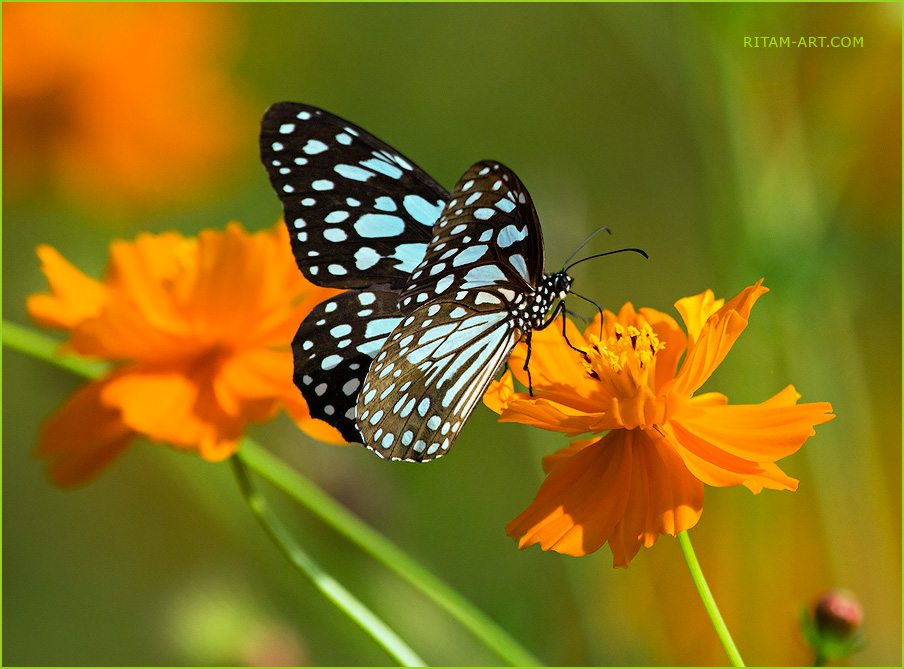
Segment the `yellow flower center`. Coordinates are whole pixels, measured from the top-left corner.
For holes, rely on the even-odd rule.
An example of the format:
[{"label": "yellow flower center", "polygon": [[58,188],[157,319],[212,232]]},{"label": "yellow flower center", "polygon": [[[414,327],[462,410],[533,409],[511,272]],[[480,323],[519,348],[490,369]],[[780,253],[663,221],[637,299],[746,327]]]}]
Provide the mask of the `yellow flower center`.
[{"label": "yellow flower center", "polygon": [[[640,328],[630,325],[626,327],[616,322],[613,328],[613,335],[606,340],[605,344],[598,338],[591,334],[590,343],[599,353],[603,361],[609,365],[614,372],[618,373],[628,366],[631,359],[635,360],[638,367],[642,370],[649,366],[657,352],[665,348],[665,342],[661,342],[649,323],[643,323]],[[590,361],[586,359],[584,363],[586,369],[593,375],[594,371]]]}]

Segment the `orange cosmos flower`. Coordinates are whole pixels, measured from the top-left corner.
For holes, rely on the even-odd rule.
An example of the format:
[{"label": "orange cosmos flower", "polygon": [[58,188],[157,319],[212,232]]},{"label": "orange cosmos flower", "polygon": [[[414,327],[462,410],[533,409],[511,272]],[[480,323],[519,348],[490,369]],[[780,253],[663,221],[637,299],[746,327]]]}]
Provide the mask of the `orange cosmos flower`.
[{"label": "orange cosmos flower", "polygon": [[42,427],[36,455],[47,460],[49,478],[61,487],[84,483],[123,452],[137,434],[200,454],[205,459],[217,462],[233,454],[247,423],[267,421],[283,405],[303,430],[321,440],[343,442],[334,429],[309,416],[305,403],[292,382],[293,362],[289,344],[301,320],[313,306],[339,291],[312,286],[298,270],[291,254],[286,226],[280,222],[269,230],[247,235],[239,223],[230,223],[224,232],[205,229],[196,240],[174,232],[139,235],[134,242],[112,242],[104,279],[99,282],[81,273],[50,246],[42,245],[37,251],[52,292],[30,296],[26,307],[37,324],[70,332],[64,348],[73,353],[116,363],[108,374],[77,391]]},{"label": "orange cosmos flower", "polygon": [[[616,566],[627,566],[641,545],[650,547],[662,533],[674,535],[695,525],[703,510],[703,483],[715,486],[743,485],[756,494],[764,488],[795,490],[798,482],[784,473],[774,462],[795,452],[814,433],[813,426],[833,419],[830,403],[796,404],[800,396],[791,385],[758,405],[729,405],[727,396],[714,392],[694,395],[724,358],[747,323],[753,303],[768,290],[758,282],[729,301],[715,300],[711,290],[675,303],[684,321],[686,334],[668,314],[627,304],[616,314],[604,312],[601,338],[599,316],[582,335],[570,321],[566,323],[568,340],[585,354],[572,350],[556,327],[534,332],[530,368],[534,396],[514,392],[510,372],[488,389],[484,403],[501,414],[500,421],[520,422],[573,436],[585,433],[600,435],[577,440],[542,461],[547,476],[532,504],[506,527],[508,535],[518,538],[520,549],[539,542],[542,549],[578,556],[594,552],[608,541]],[[523,368],[526,347],[523,343],[514,350],[509,364],[521,382],[528,384]]]},{"label": "orange cosmos flower", "polygon": [[251,114],[224,68],[235,40],[230,9],[218,4],[168,3],[14,3],[3,5],[3,91],[4,187],[17,191],[30,190],[43,195],[50,183],[94,212],[121,210],[131,205],[151,206],[192,200],[223,172],[222,168],[240,148],[243,127]]}]

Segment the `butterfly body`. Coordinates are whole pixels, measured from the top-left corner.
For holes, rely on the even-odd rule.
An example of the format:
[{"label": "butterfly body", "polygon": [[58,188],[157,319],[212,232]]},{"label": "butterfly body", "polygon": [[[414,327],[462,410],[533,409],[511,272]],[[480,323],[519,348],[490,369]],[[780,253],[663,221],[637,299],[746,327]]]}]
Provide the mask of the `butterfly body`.
[{"label": "butterfly body", "polygon": [[283,206],[297,264],[311,283],[348,290],[316,306],[302,323],[294,340],[295,381],[308,403],[311,415],[333,424],[348,441],[361,442],[383,458],[424,461],[444,455],[516,343],[549,324],[562,309],[561,301],[550,319],[548,312],[570,290],[571,280],[564,271],[545,276],[541,228],[528,193],[515,174],[496,161],[484,161],[469,167],[450,194],[407,158],[357,126],[317,108],[292,102],[270,106],[261,125],[261,157]]}]

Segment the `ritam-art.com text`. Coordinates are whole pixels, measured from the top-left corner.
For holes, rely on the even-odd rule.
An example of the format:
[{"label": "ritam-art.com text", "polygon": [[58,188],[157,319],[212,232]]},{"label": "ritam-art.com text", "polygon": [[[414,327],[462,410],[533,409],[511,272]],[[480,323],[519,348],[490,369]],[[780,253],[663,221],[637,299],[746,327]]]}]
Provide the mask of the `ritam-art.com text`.
[{"label": "ritam-art.com text", "polygon": [[833,37],[821,36],[804,36],[796,38],[792,37],[744,36],[743,41],[744,48],[828,48],[863,48],[863,36],[837,36]]}]

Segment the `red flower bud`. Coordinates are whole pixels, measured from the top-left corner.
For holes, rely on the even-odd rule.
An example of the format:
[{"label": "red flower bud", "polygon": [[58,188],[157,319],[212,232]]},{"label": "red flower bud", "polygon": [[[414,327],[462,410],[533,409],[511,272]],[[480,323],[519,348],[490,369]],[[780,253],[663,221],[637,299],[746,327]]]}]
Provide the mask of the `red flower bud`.
[{"label": "red flower bud", "polygon": [[822,595],[816,604],[814,612],[815,623],[822,634],[831,634],[839,638],[846,638],[851,636],[861,625],[863,621],[863,609],[855,594],[847,589],[835,588]]}]

